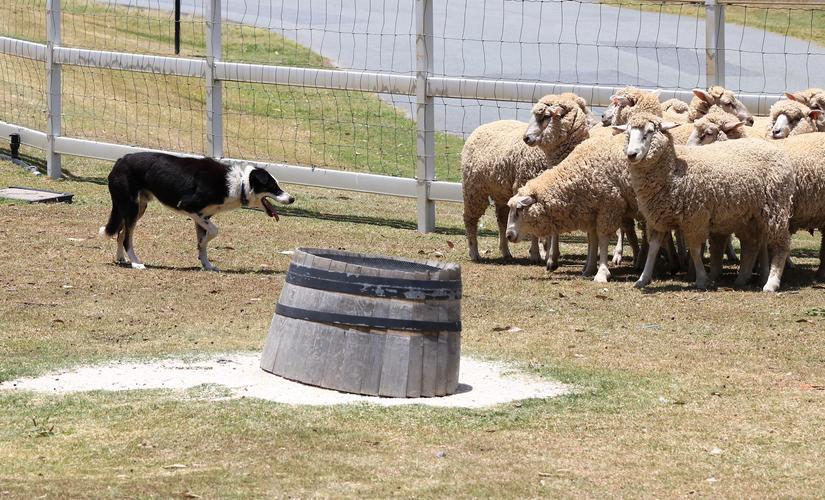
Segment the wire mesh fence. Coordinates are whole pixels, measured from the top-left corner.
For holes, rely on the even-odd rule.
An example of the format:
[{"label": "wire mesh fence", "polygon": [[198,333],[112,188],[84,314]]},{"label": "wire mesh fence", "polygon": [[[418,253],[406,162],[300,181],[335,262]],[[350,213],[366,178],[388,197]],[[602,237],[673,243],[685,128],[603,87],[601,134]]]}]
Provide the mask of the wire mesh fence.
[{"label": "wire mesh fence", "polygon": [[[708,75],[708,5],[696,0],[442,0],[221,0],[221,62],[285,67],[299,75],[301,69],[343,71],[351,84],[372,73],[414,79],[420,69],[416,42],[422,34],[416,18],[416,5],[422,2],[432,8],[431,52],[425,55],[432,67],[427,76],[433,89],[448,79],[463,81],[459,94],[433,92],[436,180],[459,180],[462,141],[480,124],[499,119],[526,119],[532,103],[552,84],[578,86],[584,97],[599,105],[599,88],[630,85],[674,90],[708,86],[711,76],[736,92],[773,95],[810,86],[825,86],[825,6],[818,3],[726,2],[722,49],[723,75]],[[96,57],[94,53],[62,61],[63,134],[77,138],[194,153],[208,152],[204,82],[199,74],[159,70],[165,57],[175,57],[176,32],[179,36],[179,57],[205,61],[210,0],[180,0],[180,21],[175,21],[175,0],[61,0],[61,47],[157,56],[160,62],[129,71],[75,62]],[[223,149],[225,156],[412,178],[421,155],[415,118],[417,102],[414,90],[327,88],[319,79],[298,84],[229,77],[223,81]],[[44,131],[44,62],[6,50],[0,54],[0,120]],[[46,40],[46,0],[21,0],[0,3],[0,36],[42,43]],[[513,93],[511,83],[522,85]]]}]

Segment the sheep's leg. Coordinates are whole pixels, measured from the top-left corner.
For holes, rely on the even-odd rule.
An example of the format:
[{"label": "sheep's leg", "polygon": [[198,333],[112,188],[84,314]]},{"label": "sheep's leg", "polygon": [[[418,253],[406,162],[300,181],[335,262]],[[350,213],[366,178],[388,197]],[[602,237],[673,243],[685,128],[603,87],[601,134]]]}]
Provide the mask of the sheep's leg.
[{"label": "sheep's leg", "polygon": [[639,279],[635,282],[634,287],[639,288],[643,288],[651,282],[652,280],[655,265],[659,252],[660,248],[667,233],[665,232],[660,232],[652,229],[648,229],[647,232],[648,250],[644,269]]},{"label": "sheep's leg", "polygon": [[610,272],[608,268],[608,252],[609,236],[604,234],[598,234],[599,258],[599,264],[598,271],[593,280],[598,283],[606,283],[610,277]]},{"label": "sheep's leg", "polygon": [[645,224],[642,227],[642,238],[641,242],[638,256],[634,260],[634,270],[638,272],[642,271],[645,265],[645,261],[649,252],[649,245],[648,232]]},{"label": "sheep's leg", "polygon": [[786,260],[789,254],[790,246],[790,239],[789,235],[781,236],[774,240],[769,242],[768,247],[771,255],[770,270],[767,281],[763,287],[763,292],[776,292],[779,288]]},{"label": "sheep's leg", "polygon": [[559,234],[555,232],[551,234],[549,246],[546,249],[546,254],[547,258],[546,265],[546,269],[549,271],[553,271],[559,267],[560,252],[559,247]]},{"label": "sheep's leg", "polygon": [[709,239],[710,241],[710,271],[709,278],[711,282],[716,282],[722,274],[723,265],[722,264],[723,254],[725,251],[726,247],[730,242],[729,235],[724,235],[712,234]]},{"label": "sheep's leg", "polygon": [[[501,255],[504,259],[508,259],[512,258],[509,248],[508,241],[506,237],[506,233],[509,210],[508,205],[496,205],[496,216],[499,233],[499,247]],[[540,257],[538,249],[538,240],[534,236],[531,240],[530,260],[534,262],[540,262]]]},{"label": "sheep's leg", "polygon": [[666,254],[671,274],[676,274],[681,268],[679,253],[678,249],[674,243],[674,240],[672,236],[672,231],[668,231],[666,234]]},{"label": "sheep's leg", "polygon": [[696,276],[695,283],[696,288],[703,290],[707,290],[709,283],[709,277],[705,269],[702,257],[702,240],[694,241],[688,241],[689,249],[694,267]]},{"label": "sheep's leg", "polygon": [[638,239],[635,230],[635,222],[632,218],[623,222],[623,230],[629,246],[630,246],[633,253],[633,259],[634,265],[639,259],[640,261],[639,254],[640,248]]},{"label": "sheep's leg", "polygon": [[478,249],[478,223],[481,217],[485,212],[489,202],[485,197],[482,201],[471,198],[465,198],[464,203],[464,213],[463,215],[468,245],[469,256],[472,261],[480,261],[480,255]]},{"label": "sheep's leg", "polygon": [[822,234],[819,255],[820,263],[817,271],[815,277],[818,280],[825,280],[825,227],[819,229]]},{"label": "sheep's leg", "polygon": [[597,269],[598,238],[598,237],[595,231],[588,231],[587,235],[588,237],[588,251],[586,263],[583,272],[583,276],[592,276],[596,273]]},{"label": "sheep's leg", "polygon": [[762,243],[758,241],[747,240],[740,237],[741,253],[740,269],[734,284],[738,286],[744,286],[748,284],[752,276],[754,265],[758,256],[759,256]]},{"label": "sheep's leg", "polygon": [[685,241],[684,234],[682,230],[676,230],[675,232],[677,252],[678,256],[680,270],[688,271],[690,263],[689,259],[687,246]]},{"label": "sheep's leg", "polygon": [[765,284],[769,275],[770,271],[770,255],[768,251],[767,245],[764,241],[760,245],[759,257],[760,271],[760,280],[763,285]]},{"label": "sheep's leg", "polygon": [[616,231],[617,238],[617,242],[614,251],[612,261],[612,265],[620,265],[622,260],[624,243],[623,240],[623,231],[621,228]]},{"label": "sheep's leg", "polygon": [[740,260],[737,256],[736,252],[732,244],[732,237],[728,235],[725,245],[725,252],[726,258],[729,263],[736,264],[740,262]]}]

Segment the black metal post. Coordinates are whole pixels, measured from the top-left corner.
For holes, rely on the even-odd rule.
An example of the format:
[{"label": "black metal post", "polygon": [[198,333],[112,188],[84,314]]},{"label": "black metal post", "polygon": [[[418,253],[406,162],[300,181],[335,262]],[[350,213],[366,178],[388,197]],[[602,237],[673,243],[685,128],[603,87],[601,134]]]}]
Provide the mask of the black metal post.
[{"label": "black metal post", "polygon": [[10,134],[10,147],[11,155],[12,159],[19,159],[19,151],[21,142],[20,141],[20,135],[16,133],[12,133],[14,134]]},{"label": "black metal post", "polygon": [[174,15],[175,17],[174,30],[175,55],[180,55],[180,32],[181,10],[181,0],[175,0]]}]

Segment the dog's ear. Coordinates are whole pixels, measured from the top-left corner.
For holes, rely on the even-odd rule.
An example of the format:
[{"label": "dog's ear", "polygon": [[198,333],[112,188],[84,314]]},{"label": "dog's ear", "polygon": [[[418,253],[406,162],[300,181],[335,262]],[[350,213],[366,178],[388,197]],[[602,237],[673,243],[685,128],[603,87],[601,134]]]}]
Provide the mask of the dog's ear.
[{"label": "dog's ear", "polygon": [[264,185],[270,183],[274,179],[269,172],[262,168],[257,167],[252,169],[250,173],[250,181],[254,180],[258,183]]}]

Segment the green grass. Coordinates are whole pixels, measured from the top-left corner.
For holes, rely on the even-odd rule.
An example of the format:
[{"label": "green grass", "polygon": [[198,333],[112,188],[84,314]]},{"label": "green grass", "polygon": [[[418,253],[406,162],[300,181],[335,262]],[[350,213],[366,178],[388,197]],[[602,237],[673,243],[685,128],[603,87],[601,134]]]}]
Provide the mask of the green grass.
[{"label": "green grass", "polygon": [[[224,82],[225,154],[234,157],[407,177],[415,177],[415,122],[375,94],[232,82]],[[120,72],[67,66],[63,68],[63,133],[67,136],[204,154],[206,145],[204,86],[201,79]],[[75,0],[63,2],[63,43],[68,46],[172,56],[173,26],[169,12],[99,5],[93,2]],[[329,61],[308,49],[269,30],[228,23],[223,28],[223,58],[228,61],[333,69]],[[45,128],[43,64],[26,62],[7,56],[0,56],[0,104],[7,110],[0,118],[41,130]],[[13,20],[0,25],[0,34],[44,41],[33,35],[45,33],[45,1],[31,1],[24,7],[11,2],[0,6],[0,18]],[[460,179],[459,158],[464,139],[441,132],[436,133],[436,178],[455,182]],[[205,56],[204,23],[201,18],[186,15],[182,21],[181,57],[201,57]]]},{"label": "green grass", "polygon": [[[772,5],[763,3],[749,4],[746,0],[733,5],[726,5],[725,10],[725,19],[727,23],[737,24],[813,42],[825,46],[825,9],[820,5]],[[701,3],[683,1],[641,0],[600,0],[601,3],[629,9],[680,15],[694,18],[705,19],[705,4]]]},{"label": "green grass", "polygon": [[[533,374],[574,384],[577,393],[552,400],[534,400],[478,410],[357,406],[335,407],[295,407],[251,399],[210,401],[213,389],[202,387],[179,393],[161,391],[95,392],[64,396],[13,392],[0,394],[0,492],[10,497],[169,496],[237,497],[284,496],[386,497],[391,495],[456,497],[615,496],[817,496],[825,485],[819,471],[825,434],[818,423],[825,408],[822,334],[825,318],[809,313],[823,308],[825,288],[811,282],[818,240],[805,233],[794,236],[793,252],[797,268],[786,273],[781,294],[761,294],[757,286],[733,290],[734,268],[728,267],[718,291],[693,292],[683,276],[656,281],[648,292],[635,291],[629,261],[614,269],[614,281],[601,286],[579,276],[585,248],[581,233],[563,237],[563,267],[553,275],[525,262],[526,246],[515,245],[516,262],[499,262],[492,212],[482,218],[481,248],[489,258],[480,264],[467,261],[460,205],[439,204],[437,232],[425,235],[415,232],[414,201],[288,185],[299,201],[283,210],[280,223],[247,209],[218,216],[221,233],[209,252],[223,274],[199,272],[190,221],[153,204],[138,227],[136,247],[150,269],[141,273],[113,265],[114,242],[94,238],[108,211],[107,162],[65,158],[66,181],[31,176],[7,162],[0,163],[0,185],[23,185],[76,193],[73,205],[0,203],[0,380],[37,375],[83,363],[261,350],[290,257],[278,252],[304,244],[409,257],[443,258],[462,265],[464,287],[462,349],[465,354],[510,362]],[[494,327],[517,325],[524,331],[505,334]]]}]

